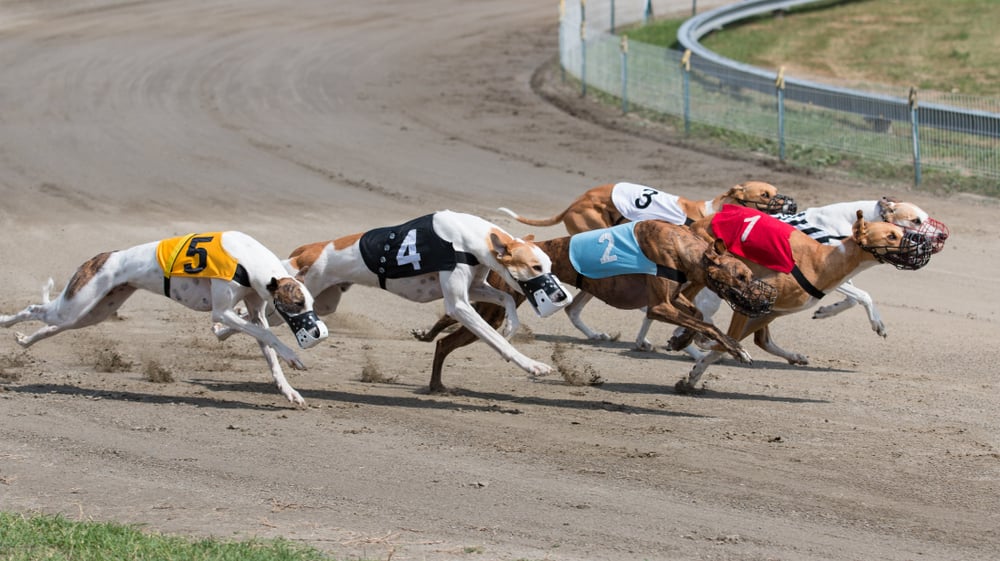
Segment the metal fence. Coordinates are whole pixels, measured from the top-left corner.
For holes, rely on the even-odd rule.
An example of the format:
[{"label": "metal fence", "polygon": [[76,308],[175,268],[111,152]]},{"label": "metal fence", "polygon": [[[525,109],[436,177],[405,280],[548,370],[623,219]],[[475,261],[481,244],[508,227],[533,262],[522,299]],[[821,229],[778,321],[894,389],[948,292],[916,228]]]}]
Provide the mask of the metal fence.
[{"label": "metal fence", "polygon": [[682,43],[696,47],[688,53],[627,40],[611,32],[613,28],[650,18],[652,3],[648,0],[569,0],[560,5],[560,60],[564,71],[580,80],[583,95],[589,87],[619,98],[624,112],[640,108],[681,118],[687,131],[694,122],[769,141],[774,147],[775,155],[784,161],[791,153],[796,161],[823,163],[844,154],[913,167],[914,182],[920,184],[922,168],[984,178],[1000,178],[1000,100],[966,95],[917,92],[912,90],[900,96],[852,90],[792,78],[725,59],[696,44],[699,37],[734,18],[817,0],[748,0],[697,15],[683,24],[679,34]]}]

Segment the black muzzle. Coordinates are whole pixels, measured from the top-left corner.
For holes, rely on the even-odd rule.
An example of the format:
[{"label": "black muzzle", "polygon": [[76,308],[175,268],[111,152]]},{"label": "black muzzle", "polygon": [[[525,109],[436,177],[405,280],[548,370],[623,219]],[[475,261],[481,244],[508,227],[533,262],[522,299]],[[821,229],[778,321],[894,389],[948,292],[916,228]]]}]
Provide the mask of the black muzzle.
[{"label": "black muzzle", "polygon": [[751,318],[763,316],[771,312],[777,297],[777,291],[772,285],[761,280],[754,280],[743,288],[724,286],[717,282],[717,287],[713,289],[720,297],[728,303],[733,310]]},{"label": "black muzzle", "polygon": [[797,213],[797,204],[793,198],[782,194],[777,194],[766,202],[753,202],[747,201],[746,204],[753,205],[756,209],[769,214],[793,214]]},{"label": "black muzzle", "polygon": [[918,270],[928,263],[934,251],[934,245],[928,237],[913,230],[906,230],[902,241],[898,249],[893,247],[880,247],[866,246],[862,248],[869,252],[881,263],[889,263],[901,270]]}]

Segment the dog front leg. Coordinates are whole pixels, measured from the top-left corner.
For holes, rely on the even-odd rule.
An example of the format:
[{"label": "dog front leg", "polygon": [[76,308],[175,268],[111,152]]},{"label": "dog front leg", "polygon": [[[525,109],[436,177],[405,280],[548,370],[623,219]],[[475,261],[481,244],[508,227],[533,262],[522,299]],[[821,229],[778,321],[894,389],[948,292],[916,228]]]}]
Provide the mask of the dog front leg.
[{"label": "dog front leg", "polygon": [[675,385],[675,391],[679,394],[690,394],[696,392],[696,387],[702,376],[709,366],[723,357],[723,352],[712,350],[696,362],[689,373],[688,377],[680,380]]},{"label": "dog front leg", "polygon": [[580,291],[569,305],[564,310],[573,325],[586,336],[589,340],[602,341],[610,341],[618,338],[603,332],[598,332],[591,329],[582,319],[581,314],[584,307],[587,303],[593,299],[593,295],[587,292]]},{"label": "dog front leg", "polygon": [[251,323],[241,317],[230,308],[220,311],[213,309],[213,321],[251,336],[274,349],[283,360],[296,369],[305,369],[305,366],[294,351],[279,340],[272,332],[265,328]]},{"label": "dog front leg", "polygon": [[[547,375],[552,372],[552,367],[548,365],[530,358],[516,350],[509,341],[494,329],[475,310],[469,300],[469,277],[460,273],[457,267],[454,271],[443,271],[440,277],[446,309],[446,313],[457,320],[501,355],[506,361],[513,361],[521,368],[533,376]],[[516,309],[512,303],[514,317],[516,317]],[[512,313],[509,308],[506,314]]]},{"label": "dog front leg", "polygon": [[835,289],[848,297],[839,302],[826,306],[820,307],[813,315],[813,319],[822,319],[831,317],[848,309],[859,303],[866,311],[873,331],[884,338],[887,337],[887,331],[883,321],[869,293],[855,286],[852,281],[848,281]]},{"label": "dog front leg", "polygon": [[517,303],[511,295],[488,284],[484,283],[483,284],[471,287],[468,294],[470,301],[491,303],[502,307],[506,310],[506,320],[502,332],[504,338],[509,340],[516,332],[520,326],[519,318],[517,314]]},{"label": "dog front leg", "polygon": [[770,335],[769,326],[765,326],[754,332],[754,341],[757,346],[769,353],[784,359],[794,365],[806,365],[809,363],[808,358],[804,355],[787,351],[779,347],[773,340]]},{"label": "dog front leg", "polygon": [[[276,350],[258,338],[257,342],[268,365],[274,381],[280,392],[291,402],[299,406],[304,405],[305,399],[290,384],[285,378]],[[268,326],[268,321],[265,314],[263,302],[248,303],[247,302],[247,315],[252,324],[266,330]]]},{"label": "dog front leg", "polygon": [[[653,320],[646,315],[645,315],[639,330],[636,336],[634,350],[646,352],[654,351],[654,346],[648,338],[648,333],[652,325]],[[648,308],[641,309],[646,312]]]}]

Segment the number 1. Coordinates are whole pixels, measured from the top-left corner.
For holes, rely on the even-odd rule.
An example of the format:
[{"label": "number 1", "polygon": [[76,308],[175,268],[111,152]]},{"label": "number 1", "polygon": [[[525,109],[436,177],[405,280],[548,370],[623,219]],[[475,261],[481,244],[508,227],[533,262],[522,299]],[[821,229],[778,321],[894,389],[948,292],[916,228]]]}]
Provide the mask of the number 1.
[{"label": "number 1", "polygon": [[749,224],[744,230],[740,238],[740,242],[746,242],[749,235],[754,226],[760,218],[760,214],[755,216],[749,217],[744,219],[744,222]]}]

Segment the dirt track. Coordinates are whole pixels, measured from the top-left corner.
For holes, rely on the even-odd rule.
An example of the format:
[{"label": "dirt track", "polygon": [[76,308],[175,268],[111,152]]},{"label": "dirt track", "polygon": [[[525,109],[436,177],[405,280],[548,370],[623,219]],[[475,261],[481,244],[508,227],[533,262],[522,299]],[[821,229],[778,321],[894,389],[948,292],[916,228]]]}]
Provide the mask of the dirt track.
[{"label": "dirt track", "polygon": [[[801,313],[774,325],[782,346],[810,355],[809,367],[791,367],[751,346],[752,368],[725,361],[709,369],[706,393],[695,398],[676,395],[671,387],[692,365],[681,355],[630,351],[639,316],[593,303],[585,316],[595,327],[623,333],[620,343],[588,344],[562,316],[541,320],[522,309],[528,336],[515,339],[520,350],[541,361],[563,352],[563,367],[601,375],[602,386],[570,386],[556,376],[534,382],[480,343],[454,353],[443,376],[455,395],[427,395],[432,346],[412,340],[408,330],[433,323],[441,306],[412,304],[373,289],[353,287],[330,323],[329,342],[302,354],[311,369],[288,374],[309,405],[297,411],[273,389],[256,345],[247,338],[215,342],[207,318],[148,293],[132,297],[117,320],[55,338],[22,352],[8,330],[0,350],[0,509],[145,524],[153,530],[194,535],[285,537],[317,545],[341,558],[444,559],[993,560],[1000,549],[1000,418],[998,335],[996,202],[962,195],[933,196],[890,185],[860,185],[783,173],[762,162],[712,156],[618,130],[569,115],[532,90],[532,77],[555,53],[555,3],[518,0],[375,2],[364,0],[102,2],[0,1],[0,221],[4,228],[1,309],[7,314],[35,301],[48,275],[61,287],[79,263],[99,252],[195,230],[242,229],[283,255],[299,244],[398,222],[444,207],[484,215],[519,235],[562,236],[559,228],[529,230],[494,211],[502,205],[536,216],[554,214],[586,188],[623,178],[694,198],[708,198],[745,179],[769,180],[807,206],[892,195],[915,201],[952,227],[948,248],[918,273],[876,267],[857,280],[874,295],[890,331],[887,340],[874,335],[860,309],[821,322]],[[581,111],[593,110],[543,71],[535,86]],[[175,383],[144,382],[143,370],[153,364],[171,371]],[[365,367],[394,380],[392,384],[360,382]],[[111,357],[132,365],[123,371],[99,372]],[[597,117],[635,128],[635,120],[600,111]],[[662,345],[671,329],[656,325],[651,333]]]}]

